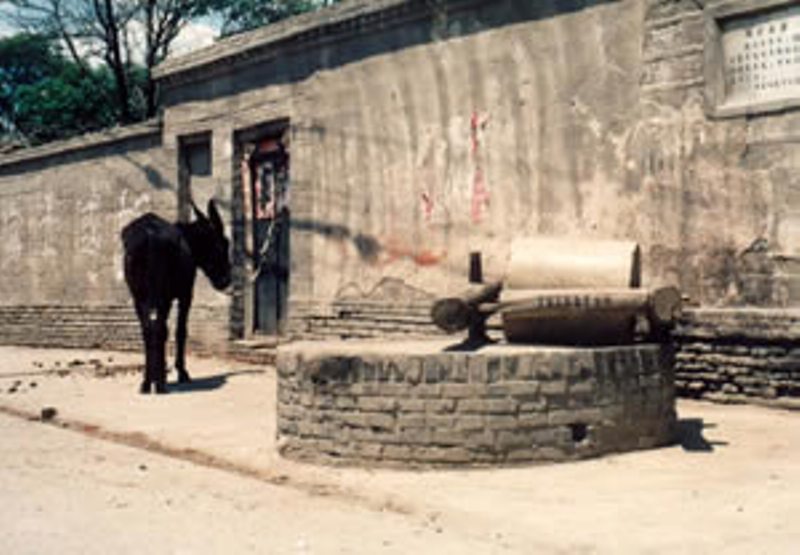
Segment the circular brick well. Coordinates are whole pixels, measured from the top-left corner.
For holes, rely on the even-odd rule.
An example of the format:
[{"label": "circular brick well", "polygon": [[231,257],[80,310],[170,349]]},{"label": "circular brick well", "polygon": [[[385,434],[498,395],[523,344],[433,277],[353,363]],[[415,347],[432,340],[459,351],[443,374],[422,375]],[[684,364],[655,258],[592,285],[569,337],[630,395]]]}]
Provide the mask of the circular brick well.
[{"label": "circular brick well", "polygon": [[300,460],[354,464],[401,466],[469,466],[569,460],[665,445],[671,443],[676,419],[672,355],[668,348],[649,344],[595,348],[557,348],[511,345],[492,345],[470,352],[448,351],[449,343],[439,341],[401,342],[353,342],[300,342],[281,347],[278,354],[278,430],[282,455]]}]

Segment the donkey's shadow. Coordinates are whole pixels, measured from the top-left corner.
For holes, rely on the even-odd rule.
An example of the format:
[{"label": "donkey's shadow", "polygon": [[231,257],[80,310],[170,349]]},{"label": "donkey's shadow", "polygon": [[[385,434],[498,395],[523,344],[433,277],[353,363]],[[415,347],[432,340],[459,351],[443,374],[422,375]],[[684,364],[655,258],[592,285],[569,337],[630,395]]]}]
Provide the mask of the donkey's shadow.
[{"label": "donkey's shadow", "polygon": [[169,384],[169,393],[192,393],[213,391],[221,388],[227,384],[229,378],[246,375],[257,375],[264,374],[264,370],[242,370],[238,371],[232,371],[220,374],[195,378],[188,382],[181,383],[177,382],[173,382]]},{"label": "donkey's shadow", "polygon": [[703,431],[716,428],[716,424],[706,422],[701,418],[686,418],[678,420],[676,428],[676,441],[686,452],[713,452],[716,447],[722,447],[730,445],[727,441],[709,440],[705,436]]}]

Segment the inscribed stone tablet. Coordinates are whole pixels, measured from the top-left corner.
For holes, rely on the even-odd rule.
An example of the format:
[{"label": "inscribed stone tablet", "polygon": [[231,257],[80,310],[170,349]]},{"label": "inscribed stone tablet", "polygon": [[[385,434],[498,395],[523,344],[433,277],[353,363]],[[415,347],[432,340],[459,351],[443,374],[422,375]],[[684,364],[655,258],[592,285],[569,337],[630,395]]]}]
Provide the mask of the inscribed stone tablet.
[{"label": "inscribed stone tablet", "polygon": [[726,99],[726,106],[744,106],[800,98],[800,7],[794,6],[756,16],[737,18],[724,24],[722,30]]}]

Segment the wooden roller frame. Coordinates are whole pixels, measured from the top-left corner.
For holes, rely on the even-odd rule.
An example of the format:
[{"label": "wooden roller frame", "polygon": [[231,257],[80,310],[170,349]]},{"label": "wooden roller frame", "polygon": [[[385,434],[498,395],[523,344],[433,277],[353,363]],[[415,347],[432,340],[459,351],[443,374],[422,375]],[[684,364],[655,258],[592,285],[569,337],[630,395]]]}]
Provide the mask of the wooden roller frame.
[{"label": "wooden roller frame", "polygon": [[681,310],[682,300],[679,290],[674,287],[664,287],[651,290],[637,289],[574,289],[522,290],[505,292],[502,302],[498,300],[502,289],[502,282],[488,284],[473,286],[460,295],[441,299],[434,303],[431,313],[433,321],[439,328],[448,333],[453,333],[467,329],[477,319],[485,319],[496,313],[523,311],[540,315],[557,317],[560,313],[566,316],[577,311],[600,314],[611,311],[646,316],[652,330],[662,330],[673,325]]}]

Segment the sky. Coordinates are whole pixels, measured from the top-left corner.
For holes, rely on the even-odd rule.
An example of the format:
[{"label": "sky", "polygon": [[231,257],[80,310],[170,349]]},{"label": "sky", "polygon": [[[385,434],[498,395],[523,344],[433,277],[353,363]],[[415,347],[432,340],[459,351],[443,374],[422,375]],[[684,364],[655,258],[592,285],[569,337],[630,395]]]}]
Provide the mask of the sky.
[{"label": "sky", "polygon": [[7,36],[8,36],[14,33],[14,30],[7,24],[4,21],[0,20],[0,38]]},{"label": "sky", "polygon": [[172,56],[178,56],[189,52],[196,49],[211,45],[219,33],[219,29],[213,25],[213,21],[209,20],[201,20],[187,24],[189,25],[179,34],[172,46]]},{"label": "sky", "polygon": [[[204,18],[188,24],[177,37],[172,46],[172,53],[170,57],[179,56],[200,48],[210,45],[219,34],[219,27],[218,22],[211,18]],[[16,31],[11,25],[0,18],[0,38],[14,34]]]},{"label": "sky", "polygon": [[[215,38],[219,35],[219,31],[210,20],[198,20],[198,21],[187,24],[171,45],[171,53],[169,57],[176,57],[209,45],[213,43]],[[144,35],[143,30],[138,32],[135,26],[133,28],[134,42],[138,41],[141,46],[138,49],[140,55],[134,58],[139,63],[143,63],[144,43]]]}]

